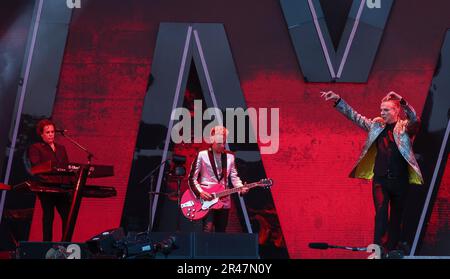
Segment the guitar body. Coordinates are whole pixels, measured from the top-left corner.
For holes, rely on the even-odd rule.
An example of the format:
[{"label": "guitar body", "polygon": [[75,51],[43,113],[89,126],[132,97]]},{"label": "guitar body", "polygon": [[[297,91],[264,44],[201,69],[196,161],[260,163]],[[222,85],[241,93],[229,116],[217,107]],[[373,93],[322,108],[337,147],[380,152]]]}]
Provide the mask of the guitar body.
[{"label": "guitar body", "polygon": [[[223,206],[223,204],[219,198],[216,198],[210,201],[204,201],[196,197],[190,189],[187,189],[182,196],[180,205],[183,215],[190,220],[196,221],[201,219],[205,217],[208,213],[210,209],[221,209]],[[225,189],[223,185],[219,184],[214,184],[208,189],[202,189],[212,195],[221,191]]]},{"label": "guitar body", "polygon": [[243,189],[244,187],[250,189],[254,187],[262,187],[267,188],[271,187],[273,183],[272,179],[262,179],[258,182],[248,184],[230,189],[225,189],[224,185],[220,184],[215,184],[211,185],[209,189],[202,189],[212,195],[214,199],[210,201],[205,201],[196,197],[190,189],[186,190],[182,196],[181,201],[180,208],[184,216],[190,220],[199,220],[205,217],[208,213],[210,209],[219,209],[223,208],[223,204],[221,198],[225,197],[234,193],[237,193]]}]

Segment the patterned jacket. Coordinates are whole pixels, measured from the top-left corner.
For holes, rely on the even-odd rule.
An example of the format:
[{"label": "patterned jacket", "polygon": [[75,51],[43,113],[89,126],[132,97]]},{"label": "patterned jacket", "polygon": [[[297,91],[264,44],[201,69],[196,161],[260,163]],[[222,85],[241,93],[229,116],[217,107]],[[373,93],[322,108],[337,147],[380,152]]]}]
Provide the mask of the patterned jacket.
[{"label": "patterned jacket", "polygon": [[[374,168],[377,151],[376,139],[385,128],[384,120],[380,117],[369,119],[359,114],[341,98],[335,105],[336,109],[364,130],[368,132],[368,136],[362,151],[357,162],[349,177],[368,179],[372,179],[374,175]],[[408,164],[409,184],[423,184],[423,178],[412,148],[412,143],[415,135],[418,131],[420,125],[420,121],[416,114],[415,110],[407,103],[403,103],[402,107],[406,114],[408,120],[398,120],[394,128],[394,139],[399,151]]]}]

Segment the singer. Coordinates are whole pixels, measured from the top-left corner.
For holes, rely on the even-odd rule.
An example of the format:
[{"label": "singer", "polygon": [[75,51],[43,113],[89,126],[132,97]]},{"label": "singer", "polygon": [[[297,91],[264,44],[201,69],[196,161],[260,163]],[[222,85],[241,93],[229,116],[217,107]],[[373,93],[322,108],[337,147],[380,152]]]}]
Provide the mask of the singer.
[{"label": "singer", "polygon": [[[204,150],[199,152],[192,164],[188,180],[189,187],[196,196],[206,200],[213,200],[212,195],[202,189],[210,187],[208,185],[220,183],[227,187],[228,183],[228,177],[230,177],[231,182],[234,187],[243,186],[242,182],[238,175],[235,165],[235,156],[225,149],[225,144],[228,131],[224,126],[216,126],[211,129],[210,136],[211,146],[208,150]],[[222,199],[224,205],[223,209],[211,210],[203,220],[203,231],[208,232],[225,232],[228,221],[228,216],[231,203],[230,197],[228,196]],[[247,193],[249,189],[244,187],[241,191],[241,195]]]},{"label": "singer", "polygon": [[[68,157],[65,147],[55,142],[55,124],[46,118],[38,122],[36,130],[42,141],[35,143],[28,148],[28,159],[31,165],[34,166],[46,162],[51,161],[55,163],[68,163]],[[61,218],[64,231],[70,208],[70,194],[66,193],[39,193],[38,195],[43,211],[43,217],[42,221],[43,225],[43,241],[52,241],[53,223],[55,206]],[[51,184],[55,186],[70,183],[70,179],[66,176],[50,175],[40,175],[35,178],[46,184]]]},{"label": "singer", "polygon": [[[423,184],[423,178],[412,148],[412,142],[419,129],[420,121],[414,109],[398,94],[390,91],[381,101],[380,110],[380,117],[369,119],[359,114],[342,99],[339,95],[329,90],[329,92],[322,92],[321,96],[327,101],[332,100],[336,109],[368,133],[368,138],[357,163],[350,175],[352,178],[373,179],[372,191],[375,208],[375,219],[374,244],[380,245],[387,252],[394,249],[400,249],[399,242],[405,245],[401,230],[402,220],[405,200],[409,184]],[[405,112],[407,119],[403,120],[399,115],[401,108]],[[388,215],[390,206],[390,217]]]}]

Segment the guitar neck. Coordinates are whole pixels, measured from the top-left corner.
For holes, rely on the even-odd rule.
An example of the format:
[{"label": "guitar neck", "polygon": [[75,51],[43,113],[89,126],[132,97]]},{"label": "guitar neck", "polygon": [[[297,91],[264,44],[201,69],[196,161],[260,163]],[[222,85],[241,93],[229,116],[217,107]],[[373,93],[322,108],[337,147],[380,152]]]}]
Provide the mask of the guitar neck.
[{"label": "guitar neck", "polygon": [[219,198],[230,195],[239,191],[243,188],[246,187],[250,189],[251,188],[256,187],[260,184],[257,182],[253,183],[247,184],[244,186],[242,186],[229,189],[223,191],[215,194],[216,197]]}]

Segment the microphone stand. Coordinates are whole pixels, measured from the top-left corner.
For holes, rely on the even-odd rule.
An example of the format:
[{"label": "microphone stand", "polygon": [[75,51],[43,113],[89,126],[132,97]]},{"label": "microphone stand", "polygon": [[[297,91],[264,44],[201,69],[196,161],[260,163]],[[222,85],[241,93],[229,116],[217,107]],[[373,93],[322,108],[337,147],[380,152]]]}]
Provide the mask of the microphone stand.
[{"label": "microphone stand", "polygon": [[180,232],[180,213],[181,195],[181,183],[184,176],[184,175],[175,174],[171,173],[173,174],[168,174],[172,176],[172,179],[175,179],[177,183],[177,189],[175,195],[176,193],[177,199],[177,206],[176,225],[176,231],[179,232]]},{"label": "microphone stand", "polygon": [[367,247],[353,247],[347,246],[331,245],[327,243],[309,243],[309,248],[313,249],[317,249],[324,250],[332,248],[337,249],[341,249],[353,251],[367,251]]},{"label": "microphone stand", "polygon": [[383,248],[376,244],[371,244],[366,247],[355,247],[345,246],[331,245],[327,243],[309,243],[308,247],[312,249],[316,249],[325,250],[331,248],[348,250],[353,251],[357,251],[374,252],[367,258],[370,259],[379,259],[383,257]]},{"label": "microphone stand", "polygon": [[[175,162],[175,168],[167,173],[172,177],[177,178],[177,192],[175,193],[177,196],[177,206],[179,210],[181,197],[180,191],[181,189],[181,179],[186,175],[186,170],[182,164],[184,165],[185,157],[183,161],[182,156],[177,156],[175,155],[171,158],[167,159],[160,164],[155,168],[141,180],[139,183],[140,185],[150,177],[151,178],[150,183],[150,190],[148,193],[150,198],[149,219],[149,224],[147,228],[147,233],[151,233],[153,226],[153,195],[165,195],[169,197],[174,195],[174,193],[169,193],[159,192],[153,191],[154,177],[155,173],[159,170],[161,166],[170,161]],[[180,231],[180,226],[179,213],[178,211],[177,220],[177,231]],[[164,172],[163,177],[167,174]]]},{"label": "microphone stand", "polygon": [[184,162],[180,163],[179,161],[178,163],[176,163],[174,168],[173,168],[169,174],[172,178],[176,180],[177,184],[177,189],[176,193],[177,199],[177,206],[176,225],[176,231],[180,233],[180,214],[181,194],[181,184],[182,180],[186,174],[186,169],[184,166]]},{"label": "microphone stand", "polygon": [[87,157],[88,165],[90,165],[92,161],[92,158],[94,158],[94,154],[87,149],[87,148],[83,146],[73,139],[67,135],[66,135],[64,131],[60,131],[59,133],[64,137],[67,139],[76,146],[83,151],[87,153]]},{"label": "microphone stand", "polygon": [[65,227],[63,232],[62,241],[69,242],[71,241],[73,234],[78,214],[81,203],[83,189],[86,183],[89,173],[92,160],[94,156],[89,150],[70,137],[66,135],[64,131],[60,131],[60,134],[80,149],[87,153],[87,165],[80,165],[77,175],[77,180],[74,186],[68,217],[67,218]]},{"label": "microphone stand", "polygon": [[157,192],[153,191],[154,179],[154,174],[159,170],[161,166],[170,161],[172,159],[167,159],[160,164],[149,172],[138,184],[142,184],[144,182],[150,177],[150,191],[148,192],[149,196],[149,223],[147,229],[147,234],[151,232],[153,227],[153,200],[153,196],[156,195],[162,194],[163,195],[170,195],[167,193]]},{"label": "microphone stand", "polygon": [[341,246],[333,245],[329,245],[329,248],[341,249],[353,251],[367,251],[367,248],[365,247],[357,247]]},{"label": "microphone stand", "polygon": [[171,160],[172,159],[168,159],[164,161],[159,165],[150,171],[144,178],[140,180],[138,184],[141,184],[150,177],[152,177],[157,170],[164,164]]}]

